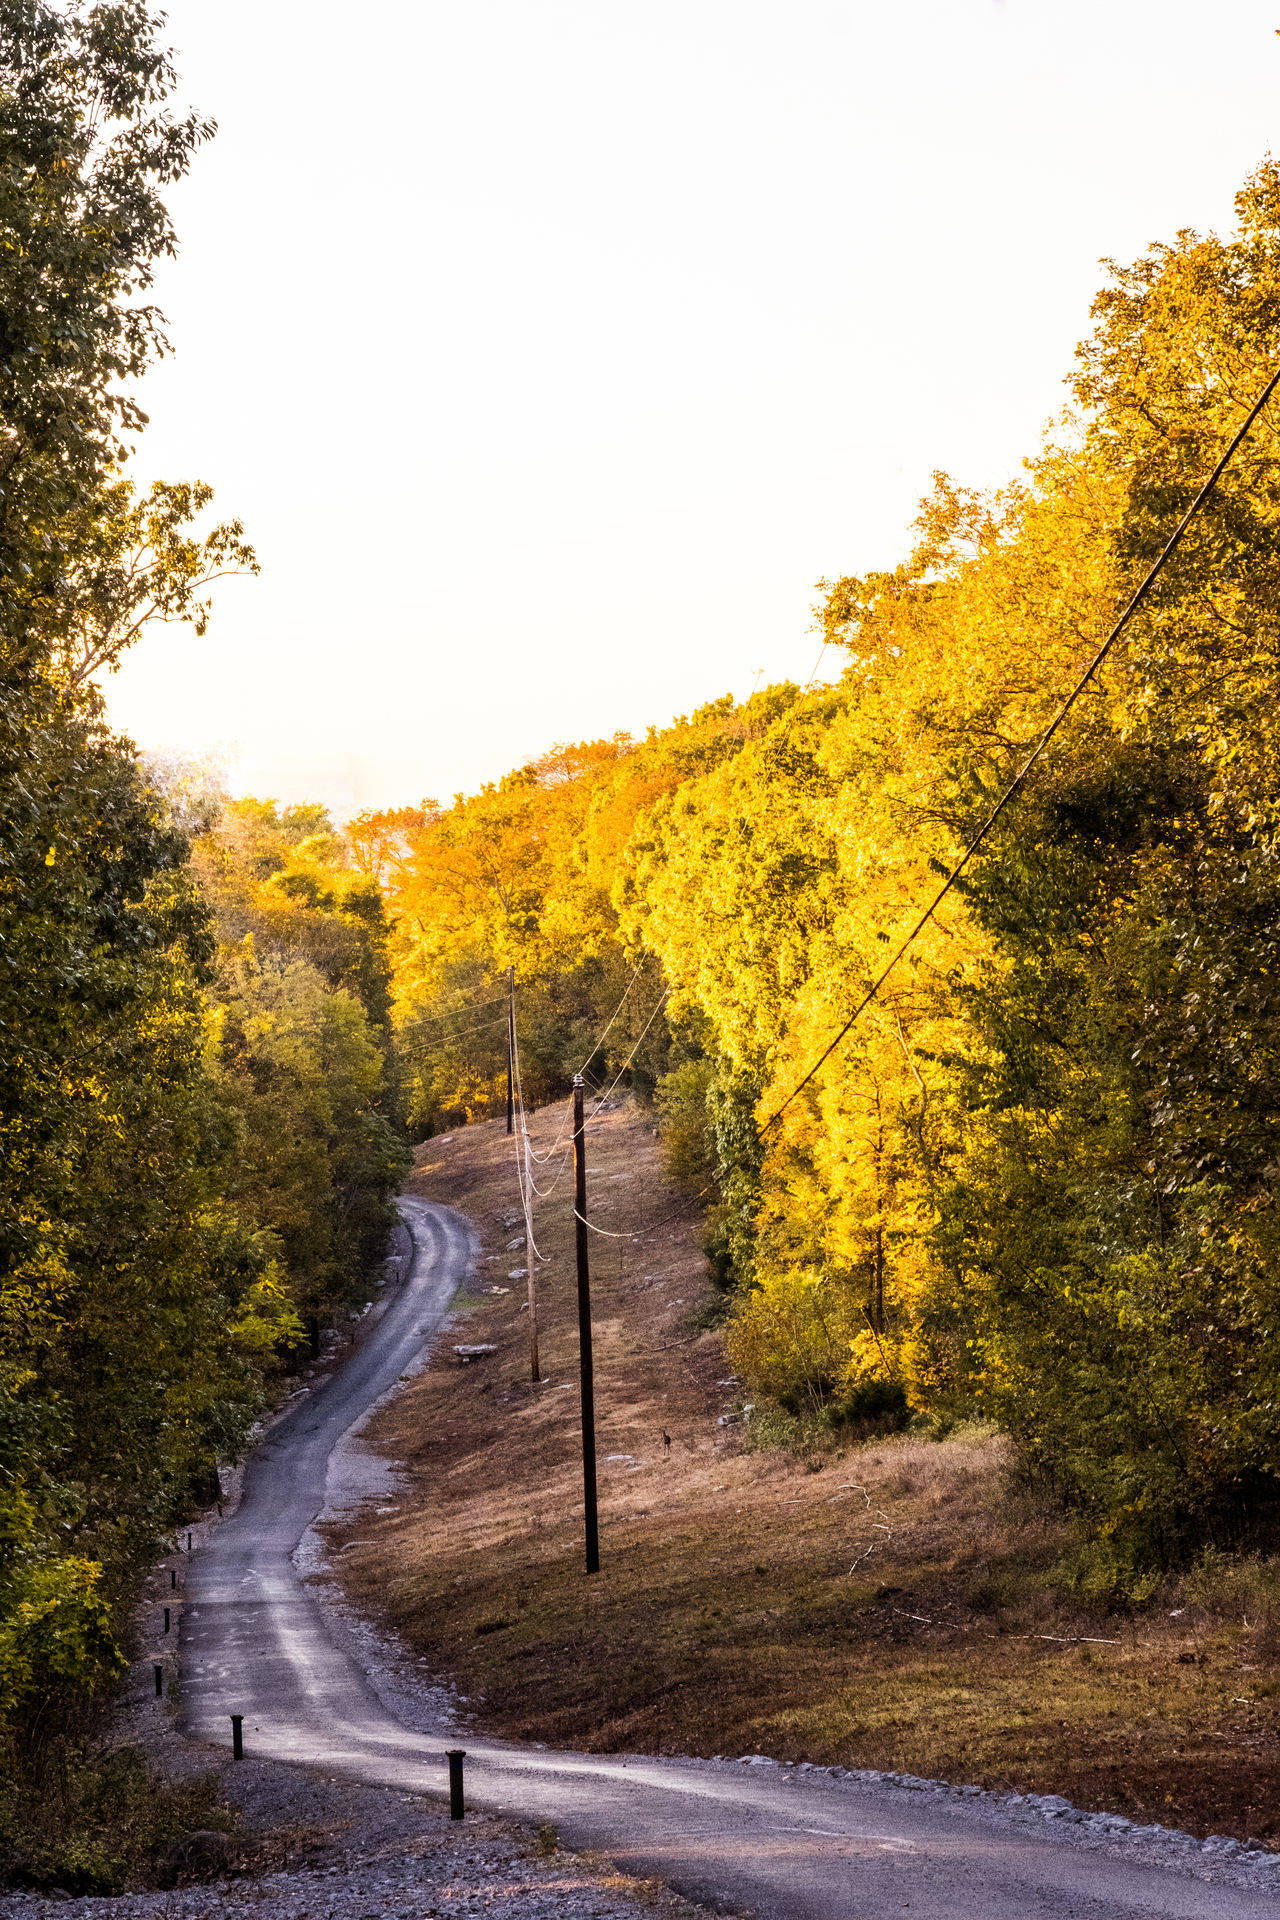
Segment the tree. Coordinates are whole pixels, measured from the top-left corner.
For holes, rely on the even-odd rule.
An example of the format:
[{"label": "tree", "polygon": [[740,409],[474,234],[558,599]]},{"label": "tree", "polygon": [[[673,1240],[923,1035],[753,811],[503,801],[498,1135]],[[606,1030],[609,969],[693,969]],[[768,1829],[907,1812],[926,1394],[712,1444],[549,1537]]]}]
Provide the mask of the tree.
[{"label": "tree", "polygon": [[[973,1289],[984,1355],[983,1392],[1048,1473],[1097,1518],[1108,1546],[1089,1577],[1124,1582],[1207,1532],[1225,1538],[1273,1524],[1280,1507],[1280,1322],[1273,1209],[1278,1117],[1276,895],[1277,629],[1274,556],[1280,501],[1280,421],[1265,415],[1160,585],[1067,747],[1039,777],[1014,831],[1002,833],[972,876],[968,898],[1007,959],[975,988],[972,1016],[986,1046],[967,1086],[974,1123],[941,1226]],[[1077,393],[1091,411],[1079,459],[1119,502],[1105,545],[1117,580],[1131,580],[1151,562],[1275,364],[1280,326],[1280,174],[1268,162],[1239,195],[1240,233],[1226,241],[1187,233],[1116,275],[1095,306],[1096,330],[1082,350]]]},{"label": "tree", "polygon": [[67,591],[64,527],[80,520],[128,449],[125,436],[146,425],[131,385],[167,344],[160,315],[145,299],[157,259],[175,252],[175,234],[160,190],[185,173],[195,150],[215,129],[195,112],[175,119],[163,106],[175,80],[171,55],[157,37],[163,18],[136,0],[55,7],[42,0],[9,0],[0,13],[0,222],[12,239],[0,254],[0,418],[4,423],[0,512],[0,644],[6,669],[40,667],[49,632],[49,611]]},{"label": "tree", "polygon": [[146,7],[12,0],[0,10],[0,440],[0,1326],[0,1712],[31,1739],[58,1727],[58,1701],[108,1679],[117,1661],[106,1612],[219,1449],[235,1445],[260,1398],[260,1376],[235,1335],[259,1316],[267,1257],[220,1205],[215,1171],[229,1131],[204,1074],[202,982],[211,954],[208,920],[185,871],[186,843],[139,771],[130,745],[111,737],[83,672],[86,648],[110,656],[131,616],[118,535],[132,523],[154,535],[168,514],[171,539],[156,582],[171,611],[197,611],[178,530],[195,493],[161,489],[138,519],[117,471],[144,420],[131,384],[165,344],[160,316],[145,298],[156,260],[175,246],[161,194],[213,128],[197,116],[168,113],[173,65]]},{"label": "tree", "polygon": [[[254,1223],[279,1264],[286,1297],[307,1320],[324,1321],[367,1294],[395,1217],[390,1202],[411,1162],[400,1117],[399,1066],[391,1036],[387,923],[377,883],[353,865],[351,848],[322,807],[222,799],[193,846],[192,869],[214,916],[218,956],[209,992],[212,1030],[209,1057],[219,1096],[236,1120],[235,1138],[224,1177],[227,1196],[242,1217]],[[190,783],[181,768],[168,773],[185,794]]]},{"label": "tree", "polygon": [[199,539],[184,531],[213,498],[213,490],[204,484],[154,482],[145,500],[137,500],[131,482],[121,479],[105,487],[82,513],[63,520],[63,591],[44,608],[49,628],[47,650],[58,683],[69,689],[81,688],[104,669],[112,671],[145,626],[153,622],[188,621],[202,638],[206,632],[212,603],[200,591],[232,573],[258,574],[259,564],[238,520],[219,525]]}]

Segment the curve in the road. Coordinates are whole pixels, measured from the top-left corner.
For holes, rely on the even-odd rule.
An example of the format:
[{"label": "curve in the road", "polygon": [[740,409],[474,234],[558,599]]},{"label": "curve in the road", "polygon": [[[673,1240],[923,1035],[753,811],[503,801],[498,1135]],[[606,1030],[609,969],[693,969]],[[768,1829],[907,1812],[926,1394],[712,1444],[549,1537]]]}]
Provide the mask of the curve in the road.
[{"label": "curve in the road", "polygon": [[[935,1920],[1246,1920],[1280,1911],[1278,1900],[1091,1849],[1051,1831],[1024,1830],[992,1808],[781,1768],[547,1752],[470,1739],[466,1781],[470,1802],[527,1819],[553,1821],[569,1841],[605,1849],[627,1869],[659,1875],[697,1898],[743,1905],[780,1920],[875,1920],[905,1912]],[[242,1713],[248,1750],[375,1784],[436,1793],[445,1790],[444,1738],[411,1731],[389,1712],[354,1659],[335,1644],[292,1556],[324,1503],[330,1457],[341,1438],[420,1360],[476,1254],[470,1223],[448,1209],[406,1197],[400,1207],[413,1244],[407,1271],[373,1331],[348,1363],[276,1424],[249,1462],[241,1505],[192,1562],[181,1633],[187,1729],[198,1738],[229,1745],[231,1713]]]}]

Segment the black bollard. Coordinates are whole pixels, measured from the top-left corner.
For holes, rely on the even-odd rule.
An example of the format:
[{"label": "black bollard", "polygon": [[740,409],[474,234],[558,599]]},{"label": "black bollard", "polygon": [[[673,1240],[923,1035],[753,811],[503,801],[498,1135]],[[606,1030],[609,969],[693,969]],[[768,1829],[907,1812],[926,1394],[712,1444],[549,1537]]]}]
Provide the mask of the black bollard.
[{"label": "black bollard", "polygon": [[450,1820],[460,1820],[464,1818],[464,1810],[463,1762],[465,1758],[465,1750],[447,1750],[446,1755],[449,1767],[450,1803]]},{"label": "black bollard", "polygon": [[153,1663],[155,1697],[163,1697],[163,1666],[159,1663]]},{"label": "black bollard", "polygon": [[169,1634],[171,1630],[171,1609],[166,1606],[163,1611],[164,1613],[164,1626],[163,1630],[165,1635]]},{"label": "black bollard", "polygon": [[243,1759],[242,1715],[231,1714],[233,1760],[239,1761]]}]

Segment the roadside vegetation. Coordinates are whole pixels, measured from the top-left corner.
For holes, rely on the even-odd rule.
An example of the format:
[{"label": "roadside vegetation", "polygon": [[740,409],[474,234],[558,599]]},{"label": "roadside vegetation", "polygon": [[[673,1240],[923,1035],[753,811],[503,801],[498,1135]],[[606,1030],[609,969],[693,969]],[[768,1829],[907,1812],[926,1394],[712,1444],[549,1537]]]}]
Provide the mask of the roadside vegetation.
[{"label": "roadside vegetation", "polygon": [[169,110],[175,77],[157,16],[144,7],[9,0],[0,5],[0,197],[6,242],[0,253],[0,879],[0,1871],[101,1886],[130,1872],[179,1814],[128,1758],[103,1749],[102,1709],[121,1670],[134,1586],[170,1528],[217,1495],[217,1462],[235,1453],[299,1348],[365,1295],[408,1158],[391,1059],[382,901],[319,812],[223,802],[197,770],[148,765],[106,725],[97,684],[149,619],[187,620],[203,633],[214,580],[258,567],[239,522],[207,526],[208,487],[159,483],[140,496],[127,476],[128,448],[145,425],[135,382],[166,343],[148,292],[155,262],[176,246],[162,194],[214,130],[200,115]]}]

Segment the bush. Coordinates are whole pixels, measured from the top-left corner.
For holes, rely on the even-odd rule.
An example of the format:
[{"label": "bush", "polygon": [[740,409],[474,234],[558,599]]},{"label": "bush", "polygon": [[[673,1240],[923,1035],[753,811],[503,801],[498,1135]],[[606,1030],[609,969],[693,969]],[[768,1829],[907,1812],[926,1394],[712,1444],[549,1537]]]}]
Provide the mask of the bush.
[{"label": "bush", "polygon": [[711,1178],[717,1161],[706,1097],[716,1073],[714,1062],[704,1059],[687,1060],[658,1080],[655,1099],[661,1121],[661,1140],[664,1168],[669,1178],[682,1185],[701,1189]]},{"label": "bush", "polygon": [[800,1422],[782,1406],[767,1401],[762,1405],[751,1405],[744,1409],[745,1445],[752,1451],[763,1451],[796,1443],[801,1437],[802,1431]]},{"label": "bush", "polygon": [[894,1379],[873,1379],[861,1383],[846,1394],[823,1407],[818,1417],[823,1425],[833,1428],[859,1424],[883,1432],[898,1431],[908,1423],[909,1411],[906,1389],[902,1382]]},{"label": "bush", "polygon": [[1110,1612],[1125,1612],[1145,1608],[1155,1597],[1162,1580],[1161,1571],[1151,1560],[1129,1544],[1109,1537],[1083,1542],[1057,1567],[1055,1577],[1083,1602]]},{"label": "bush", "polygon": [[235,1815],[219,1801],[213,1775],[174,1784],[155,1780],[137,1748],[76,1753],[63,1747],[56,1766],[34,1777],[19,1766],[10,1768],[0,1812],[0,1880],[32,1888],[58,1887],[75,1894],[115,1895],[133,1887],[154,1885],[175,1842],[195,1830],[230,1832]]},{"label": "bush", "polygon": [[858,1325],[845,1290],[821,1270],[796,1267],[768,1274],[738,1303],[727,1337],[728,1354],[736,1370],[762,1391],[795,1414],[814,1416],[828,1403],[846,1369],[851,1335]]},{"label": "bush", "polygon": [[1259,1633],[1261,1643],[1272,1649],[1280,1648],[1280,1557],[1233,1556],[1212,1547],[1202,1554],[1184,1580],[1181,1589],[1186,1600],[1222,1620],[1230,1620]]}]

